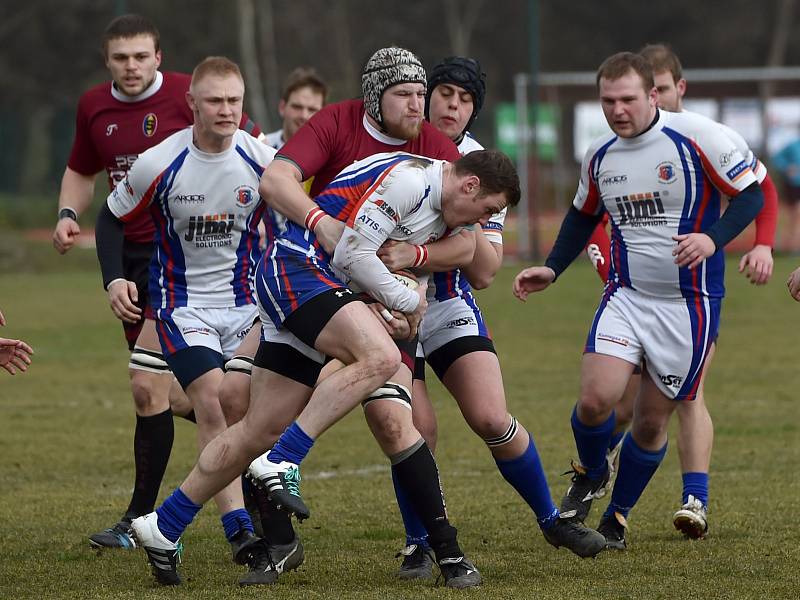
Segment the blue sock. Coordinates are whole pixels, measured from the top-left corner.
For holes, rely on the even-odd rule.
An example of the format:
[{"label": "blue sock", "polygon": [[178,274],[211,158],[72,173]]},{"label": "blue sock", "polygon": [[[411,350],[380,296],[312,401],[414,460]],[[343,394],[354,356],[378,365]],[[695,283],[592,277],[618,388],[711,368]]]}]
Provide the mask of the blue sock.
[{"label": "blue sock", "polygon": [[702,472],[687,472],[682,474],[683,486],[683,503],[685,504],[688,500],[688,496],[691,495],[702,502],[703,506],[707,506],[708,500],[709,474]]},{"label": "blue sock", "polygon": [[527,448],[519,457],[509,460],[501,460],[495,459],[499,471],[508,482],[530,506],[536,515],[538,523],[542,529],[548,529],[556,523],[560,512],[553,502],[539,456],[532,438],[529,433],[529,443]]},{"label": "blue sock", "polygon": [[428,533],[424,525],[413,508],[409,500],[407,495],[401,486],[398,480],[394,469],[392,469],[392,477],[397,501],[403,522],[406,534],[406,545],[416,544],[425,548],[429,548]]},{"label": "blue sock", "polygon": [[223,525],[226,537],[229,542],[241,531],[244,530],[254,533],[254,528],[250,516],[244,508],[240,508],[228,512],[221,516],[221,521]]},{"label": "blue sock", "polygon": [[277,463],[287,461],[299,465],[309,452],[315,441],[305,433],[295,421],[287,428],[269,453],[267,458],[270,462]]},{"label": "blue sock", "polygon": [[605,475],[607,468],[606,454],[615,425],[615,415],[613,411],[605,422],[595,427],[585,425],[578,419],[576,406],[573,410],[571,421],[572,427],[580,462],[586,468],[589,479],[594,480],[599,480]]},{"label": "blue sock", "polygon": [[194,503],[184,494],[180,488],[177,488],[155,511],[158,516],[157,524],[159,529],[164,536],[172,542],[176,542],[203,506]]},{"label": "blue sock", "polygon": [[624,430],[614,433],[613,433],[608,446],[609,451],[613,450],[619,443],[623,438],[626,432]]},{"label": "blue sock", "polygon": [[619,470],[613,490],[611,501],[603,515],[610,516],[615,512],[620,512],[625,518],[638,500],[661,462],[667,450],[667,444],[655,452],[645,450],[639,447],[633,439],[630,433],[626,433],[620,453]]}]

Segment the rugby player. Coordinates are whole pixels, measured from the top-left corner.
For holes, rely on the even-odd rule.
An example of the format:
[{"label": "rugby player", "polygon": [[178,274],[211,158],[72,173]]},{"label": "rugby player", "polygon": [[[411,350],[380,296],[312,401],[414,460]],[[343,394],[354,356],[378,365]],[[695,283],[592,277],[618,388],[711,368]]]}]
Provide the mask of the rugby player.
[{"label": "rugby player", "polygon": [[313,68],[303,67],[298,67],[290,73],[286,80],[278,108],[283,123],[281,128],[266,135],[263,142],[278,150],[315,114],[321,110],[325,103],[328,90],[326,84]]}]

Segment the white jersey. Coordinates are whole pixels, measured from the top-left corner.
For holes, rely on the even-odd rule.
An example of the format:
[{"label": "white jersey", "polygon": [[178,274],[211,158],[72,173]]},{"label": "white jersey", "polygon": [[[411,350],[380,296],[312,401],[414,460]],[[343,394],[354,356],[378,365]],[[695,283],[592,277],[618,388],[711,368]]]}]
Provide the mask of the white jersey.
[{"label": "white jersey", "polygon": [[373,155],[355,163],[336,177],[316,201],[323,207],[333,202],[347,191],[368,185],[366,193],[361,194],[347,216],[345,230],[335,250],[332,264],[340,272],[351,287],[365,291],[388,307],[407,312],[415,309],[418,302],[418,296],[395,279],[376,255],[377,250],[387,239],[407,242],[416,245],[430,243],[450,233],[444,221],[441,209],[442,171],[445,161],[430,159],[400,152]]},{"label": "white jersey", "polygon": [[606,135],[592,142],[583,160],[580,183],[573,203],[576,208],[587,214],[609,213],[611,226],[611,281],[647,294],[664,298],[690,298],[699,295],[720,297],[724,295],[724,259],[721,249],[693,270],[675,265],[672,252],[676,244],[672,237],[677,234],[705,231],[720,218],[720,195],[735,196],[757,180],[738,147],[721,131],[718,123],[694,113],[673,113],[658,111],[657,121],[651,128],[634,138],[620,138],[613,134]]},{"label": "white jersey", "polygon": [[[229,150],[213,154],[202,152],[193,144],[191,127],[175,134],[140,155],[125,179],[118,184],[107,200],[110,211],[124,223],[148,209],[156,225],[155,248],[150,268],[150,302],[154,309],[172,309],[178,307],[229,307],[255,303],[251,288],[252,275],[260,258],[257,225],[268,210],[258,192],[260,177],[265,167],[273,158],[275,151],[241,130],[236,131]],[[271,235],[271,218],[266,227]]]},{"label": "white jersey", "polygon": [[280,129],[269,133],[264,136],[262,140],[265,144],[275,149],[275,150],[279,150],[285,143],[283,136],[283,131],[284,130]]},{"label": "white jersey", "polygon": [[742,136],[737,132],[725,124],[719,123],[718,124],[724,133],[736,146],[753,172],[759,184],[763,182],[767,174],[766,166],[756,157]]}]

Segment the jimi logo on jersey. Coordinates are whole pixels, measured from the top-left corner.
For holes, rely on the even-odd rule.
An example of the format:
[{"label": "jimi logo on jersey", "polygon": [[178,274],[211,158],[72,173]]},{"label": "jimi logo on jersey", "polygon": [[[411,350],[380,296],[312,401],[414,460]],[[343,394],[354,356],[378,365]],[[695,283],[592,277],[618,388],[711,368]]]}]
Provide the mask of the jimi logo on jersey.
[{"label": "jimi logo on jersey", "polygon": [[660,191],[627,195],[614,198],[619,216],[618,225],[625,225],[631,227],[639,227],[662,226],[667,224],[667,219],[663,216],[665,212]]},{"label": "jimi logo on jersey", "polygon": [[235,222],[235,216],[232,214],[215,214],[213,215],[207,215],[191,216],[189,219],[189,227],[183,238],[188,242],[194,242],[196,247],[201,248],[208,248],[228,246],[232,244],[232,232]]}]

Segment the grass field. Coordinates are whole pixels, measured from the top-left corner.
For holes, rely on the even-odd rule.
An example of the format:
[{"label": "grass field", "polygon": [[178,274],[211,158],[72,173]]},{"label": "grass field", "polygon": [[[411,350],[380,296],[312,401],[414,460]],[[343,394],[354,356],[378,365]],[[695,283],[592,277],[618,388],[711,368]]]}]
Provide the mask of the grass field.
[{"label": "grass field", "polygon": [[[705,390],[717,431],[711,483],[710,537],[700,542],[683,541],[672,528],[671,517],[680,504],[681,484],[674,446],[630,518],[629,551],[583,560],[545,544],[531,513],[499,475],[484,445],[467,429],[454,404],[436,384],[431,387],[440,418],[439,463],[451,518],[460,531],[462,544],[485,576],[481,589],[457,592],[423,583],[396,582],[394,553],[402,546],[402,529],[393,496],[387,463],[371,439],[360,412],[355,412],[319,440],[304,466],[303,492],[314,515],[299,527],[306,549],[306,564],[269,589],[240,589],[235,585],[242,568],[232,565],[215,506],[203,510],[184,538],[183,588],[172,590],[154,588],[143,552],[95,552],[88,548],[87,535],[114,522],[126,508],[133,477],[131,451],[134,417],[127,384],[126,353],[119,328],[108,308],[90,251],[80,250],[63,259],[43,247],[22,251],[30,272],[0,274],[0,306],[10,322],[3,335],[26,338],[36,348],[35,364],[25,376],[0,375],[0,598],[425,598],[442,597],[563,599],[796,598],[800,587],[798,537],[800,421],[796,390],[798,305],[786,294],[784,282],[795,261],[777,260],[774,280],[765,288],[750,287],[730,262],[719,349]],[[517,267],[505,267],[492,288],[479,295],[502,361],[510,410],[534,433],[555,497],[560,498],[569,483],[562,473],[575,453],[568,418],[577,393],[580,350],[601,287],[595,276],[581,260],[552,289],[522,305],[510,296],[510,282]],[[173,454],[162,490],[162,497],[179,484],[195,457],[193,426],[179,420]],[[589,524],[599,519],[602,505],[594,508]]]}]

